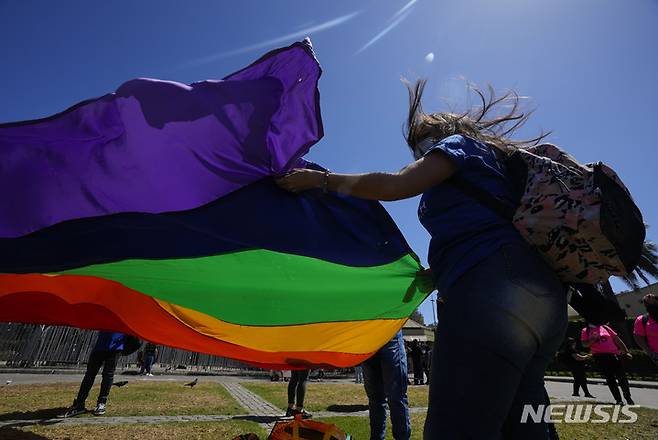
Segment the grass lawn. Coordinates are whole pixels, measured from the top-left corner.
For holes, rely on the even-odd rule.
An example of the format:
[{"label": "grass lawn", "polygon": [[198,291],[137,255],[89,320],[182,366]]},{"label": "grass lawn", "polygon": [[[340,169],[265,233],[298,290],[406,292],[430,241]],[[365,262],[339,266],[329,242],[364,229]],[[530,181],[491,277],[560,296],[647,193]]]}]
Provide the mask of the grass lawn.
[{"label": "grass lawn", "polygon": [[[341,384],[308,382],[305,403],[305,408],[309,411],[330,411],[347,412],[351,410],[367,410],[367,398],[362,384]],[[283,410],[287,407],[287,383],[277,382],[244,382],[240,384]],[[428,386],[409,386],[408,391],[409,402],[411,407],[427,407]]]},{"label": "grass lawn", "polygon": [[[265,440],[267,433],[254,422],[242,420],[229,420],[214,422],[205,422],[111,425],[66,426],[55,424],[8,428],[0,428],[0,439],[6,440],[123,439],[157,440],[230,439],[239,434],[253,432]],[[126,387],[112,389],[107,416],[150,415],[241,414],[245,412],[220,384],[203,382],[192,389],[183,387],[182,382],[131,381]],[[77,384],[13,385],[0,388],[0,420],[48,418],[61,414],[70,403],[78,388]],[[646,440],[658,438],[658,410],[634,409],[638,414],[638,421],[632,424],[556,424],[561,438],[568,440],[621,440],[625,439]],[[308,383],[308,411],[334,411],[346,413],[366,409],[366,398],[362,384]],[[286,407],[287,384],[252,381],[244,381],[244,386],[282,409]],[[344,417],[320,418],[315,419],[335,424],[358,439],[369,439],[369,422],[367,417],[348,415]],[[413,385],[409,390],[411,407],[427,406],[427,387]],[[425,412],[411,414],[412,439],[421,439]],[[89,407],[95,401],[98,386],[92,390]],[[473,414],[473,424],[478,422]]]},{"label": "grass lawn", "polygon": [[151,440],[229,440],[238,435],[252,432],[258,435],[260,439],[264,440],[268,434],[256,422],[231,420],[216,422],[202,422],[150,424],[79,426],[37,426],[18,428],[0,428],[0,438],[4,440],[38,440],[42,439],[57,440],[117,440],[128,439]]},{"label": "grass lawn", "polygon": [[[130,381],[127,385],[121,388],[113,387],[109,396],[107,416],[157,415],[179,415],[204,414],[227,415],[244,414],[245,410],[233,399],[222,385],[215,383],[201,383],[191,389],[183,386],[183,382]],[[63,384],[12,385],[0,388],[0,420],[36,418],[47,418],[57,416],[70,406],[77,393],[79,384]],[[94,408],[100,385],[92,387],[87,403],[87,408]]]},{"label": "grass lawn", "polygon": [[655,440],[658,436],[658,410],[642,408],[636,408],[632,410],[638,414],[638,420],[634,423],[630,424],[610,423],[603,424],[597,423],[569,424],[557,424],[556,426],[559,434],[562,439],[571,440],[589,439],[604,440]]},{"label": "grass lawn", "polygon": [[[358,417],[347,416],[343,417],[319,418],[316,420],[334,424],[347,433],[351,434],[353,439],[357,440],[370,438],[369,418],[365,417]],[[422,440],[422,434],[425,417],[425,413],[411,414],[411,421],[412,431],[411,440]],[[386,439],[392,439],[390,419],[387,422],[387,434]]]},{"label": "grass lawn", "polygon": [[[637,422],[632,424],[614,424],[610,423],[604,424],[587,423],[581,424],[558,424],[557,429],[561,439],[566,440],[655,440],[658,436],[658,410],[642,409],[636,409],[638,416]],[[316,419],[328,423],[332,423],[349,433],[356,439],[369,439],[369,421],[367,417],[333,417],[333,418]],[[425,413],[411,414],[412,433],[411,440],[422,439],[422,434],[425,417]],[[386,439],[392,438],[390,422],[389,420]],[[476,424],[476,418],[472,421]]]}]

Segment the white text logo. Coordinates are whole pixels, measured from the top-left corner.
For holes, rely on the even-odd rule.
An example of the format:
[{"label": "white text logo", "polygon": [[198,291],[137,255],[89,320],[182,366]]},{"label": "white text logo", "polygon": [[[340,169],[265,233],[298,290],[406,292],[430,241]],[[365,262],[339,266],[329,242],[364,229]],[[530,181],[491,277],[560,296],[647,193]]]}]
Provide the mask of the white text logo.
[{"label": "white text logo", "polygon": [[523,411],[521,417],[521,423],[527,423],[531,422],[538,423],[543,422],[550,423],[635,423],[639,416],[633,411],[633,407],[638,409],[639,405],[631,405],[627,406],[607,404],[556,404],[554,405],[524,405]]}]

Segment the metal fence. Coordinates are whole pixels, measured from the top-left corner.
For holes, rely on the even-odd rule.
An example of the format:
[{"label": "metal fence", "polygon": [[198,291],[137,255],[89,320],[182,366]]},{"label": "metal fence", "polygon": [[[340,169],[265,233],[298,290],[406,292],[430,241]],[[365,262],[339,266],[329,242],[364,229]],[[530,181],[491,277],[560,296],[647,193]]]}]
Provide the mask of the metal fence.
[{"label": "metal fence", "polygon": [[[98,332],[63,326],[54,326],[10,323],[0,324],[0,365],[19,368],[48,367],[66,367],[73,368],[80,367],[85,364],[95,343]],[[255,369],[235,360],[206,354],[187,351],[164,346],[158,346],[159,352],[156,363],[166,370],[173,370],[183,368],[190,368],[200,370],[240,369]],[[124,369],[137,363],[137,352],[131,355],[121,357],[117,366]]]}]

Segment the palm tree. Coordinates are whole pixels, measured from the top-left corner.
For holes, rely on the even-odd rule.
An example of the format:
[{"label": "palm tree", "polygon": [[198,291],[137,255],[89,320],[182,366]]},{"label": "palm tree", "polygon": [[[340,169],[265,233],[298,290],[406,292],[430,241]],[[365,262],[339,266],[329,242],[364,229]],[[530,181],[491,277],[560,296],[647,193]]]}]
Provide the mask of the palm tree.
[{"label": "palm tree", "polygon": [[640,280],[644,282],[647,285],[651,284],[649,276],[654,279],[658,279],[658,246],[654,243],[650,241],[645,241],[642,251],[640,259],[636,268],[633,272],[618,278],[632,289],[635,290],[640,288]]}]

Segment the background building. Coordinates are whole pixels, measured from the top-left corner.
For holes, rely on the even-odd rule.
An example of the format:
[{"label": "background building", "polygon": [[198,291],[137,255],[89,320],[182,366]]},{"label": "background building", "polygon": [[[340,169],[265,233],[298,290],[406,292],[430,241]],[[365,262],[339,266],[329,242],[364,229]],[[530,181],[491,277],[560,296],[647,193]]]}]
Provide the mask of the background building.
[{"label": "background building", "polygon": [[415,339],[421,341],[425,341],[434,342],[434,328],[423,325],[409,318],[404,325],[402,329],[403,335],[403,339],[408,342]]},{"label": "background building", "polygon": [[652,293],[650,294],[658,295],[658,283],[655,283],[648,286],[638,289],[630,291],[622,292],[617,295],[617,298],[622,309],[626,311],[627,316],[634,317],[646,313],[645,309],[642,302],[642,298],[647,294]]}]

